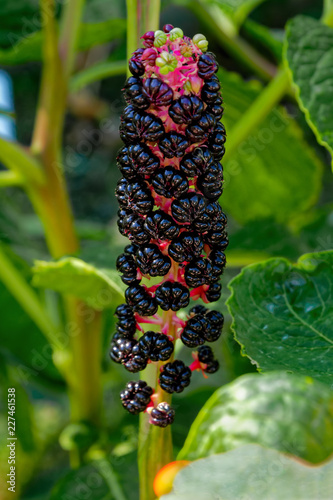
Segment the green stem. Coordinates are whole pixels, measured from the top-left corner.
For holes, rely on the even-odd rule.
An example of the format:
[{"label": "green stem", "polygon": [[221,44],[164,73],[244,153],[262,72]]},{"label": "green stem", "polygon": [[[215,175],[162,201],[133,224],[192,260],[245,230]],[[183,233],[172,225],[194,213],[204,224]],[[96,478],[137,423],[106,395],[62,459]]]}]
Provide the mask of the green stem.
[{"label": "green stem", "polygon": [[[127,60],[131,59],[130,58],[132,53],[139,47],[138,42],[139,35],[138,33],[137,18],[138,0],[126,0],[127,12]],[[129,68],[127,70],[128,77],[130,75]]]},{"label": "green stem", "polygon": [[217,39],[229,54],[234,57],[248,68],[256,73],[261,78],[268,81],[276,75],[276,67],[259,54],[256,50],[236,33],[232,35],[230,32],[226,31],[217,10],[212,10],[210,6],[206,5],[197,0],[189,2],[189,7],[198,18]]},{"label": "green stem", "polygon": [[4,165],[12,170],[12,175],[20,176],[24,179],[38,185],[43,184],[45,180],[44,174],[40,163],[21,146],[16,143],[8,141],[0,137],[0,160]]},{"label": "green stem", "polygon": [[229,133],[225,157],[224,160],[229,158],[243,141],[252,133],[256,126],[260,124],[269,113],[275,105],[279,103],[289,87],[289,80],[287,72],[283,67],[260,94],[254,102],[242,116],[242,117],[236,124]]},{"label": "green stem", "polygon": [[[153,482],[156,475],[163,466],[172,461],[173,457],[171,426],[164,428],[158,427],[149,423],[149,415],[145,413],[140,415],[139,447],[138,452],[139,477],[140,483],[140,500],[154,500],[156,496],[153,489]],[[161,367],[165,362],[153,363],[142,373],[142,377],[150,386],[154,388],[156,397],[154,401],[155,406],[161,402],[171,403],[172,395],[162,390],[158,383],[158,379]],[[175,327],[173,321],[174,313],[170,310],[163,314],[164,324],[168,324],[168,334],[175,338]],[[174,269],[179,267],[175,265]],[[168,362],[173,360],[171,358]]]},{"label": "green stem", "polygon": [[70,322],[72,333],[70,337],[72,358],[72,372],[69,376],[69,391],[71,403],[71,415],[72,421],[88,421],[98,426],[101,421],[101,397],[102,393],[101,386],[101,312],[93,310],[81,301],[73,297],[66,297],[67,316]]},{"label": "green stem", "polygon": [[40,301],[38,296],[31,286],[27,283],[20,272],[15,267],[0,245],[0,279],[30,318],[31,318],[52,345],[59,345],[59,340],[56,335],[56,330],[51,320]]},{"label": "green stem", "polygon": [[127,66],[127,61],[106,61],[94,65],[89,68],[78,73],[71,79],[70,84],[70,90],[73,92],[77,91],[86,86],[94,82],[110,77],[119,75],[126,74]]},{"label": "green stem", "polygon": [[19,174],[13,171],[2,171],[4,172],[0,172],[0,188],[2,188],[14,186],[20,186],[24,185],[24,181],[23,177]]},{"label": "green stem", "polygon": [[59,42],[59,47],[60,57],[62,61],[63,73],[66,85],[72,73],[75,61],[76,50],[77,48],[79,36],[81,22],[85,0],[71,0],[65,3],[64,10],[61,21],[61,26]]}]

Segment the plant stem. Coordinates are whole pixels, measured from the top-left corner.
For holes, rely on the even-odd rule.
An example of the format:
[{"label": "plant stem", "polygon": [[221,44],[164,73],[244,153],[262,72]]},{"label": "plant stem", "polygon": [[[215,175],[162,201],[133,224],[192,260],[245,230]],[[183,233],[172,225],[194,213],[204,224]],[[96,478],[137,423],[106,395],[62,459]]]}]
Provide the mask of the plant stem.
[{"label": "plant stem", "polygon": [[248,136],[255,128],[259,124],[260,124],[273,108],[277,104],[279,103],[289,87],[289,80],[287,72],[283,67],[260,94],[253,104],[251,105],[232,129],[228,136],[228,146],[224,157],[224,161],[232,155],[238,147]]},{"label": "plant stem", "polygon": [[89,68],[78,73],[71,79],[70,86],[71,91],[77,91],[86,86],[96,81],[106,78],[119,75],[125,74],[127,69],[127,61],[106,61],[94,65]]},{"label": "plant stem", "polygon": [[[140,38],[146,31],[155,31],[159,28],[160,8],[160,0],[126,0],[127,10],[127,59],[129,59],[131,55],[141,44]],[[128,77],[130,75],[129,69],[127,70]]]},{"label": "plant stem", "polygon": [[[138,40],[139,36],[138,31],[137,20],[138,0],[126,0],[127,10],[127,60],[129,60],[132,54],[138,47]],[[127,75],[130,76],[129,70],[127,67]]]},{"label": "plant stem", "polygon": [[69,391],[71,403],[71,416],[73,421],[77,421],[81,420],[90,422],[98,426],[101,420],[101,336],[99,333],[101,330],[101,313],[90,308],[80,300],[73,297],[66,297],[67,316],[70,322],[70,326],[72,333],[70,337],[71,343],[72,363],[72,373],[69,377]]},{"label": "plant stem", "polygon": [[13,171],[1,171],[0,174],[0,188],[2,188],[14,186],[20,186],[24,185],[24,181],[23,177],[19,174]]},{"label": "plant stem", "polygon": [[[172,442],[171,425],[164,428],[158,427],[149,423],[149,415],[146,413],[140,415],[139,447],[138,456],[140,488],[140,500],[152,500],[156,497],[153,490],[153,482],[156,475],[163,466],[172,461]],[[142,378],[154,389],[157,396],[154,402],[155,405],[161,402],[171,403],[172,395],[162,390],[158,383],[160,368],[165,362],[153,363],[143,372]],[[175,324],[173,320],[174,314],[172,311],[168,311],[163,314],[164,324],[169,324],[168,334],[175,338]],[[173,360],[171,358],[168,362]]]},{"label": "plant stem", "polygon": [[274,77],[277,70],[275,66],[263,57],[249,44],[236,33],[233,36],[225,31],[221,25],[217,9],[212,11],[210,6],[206,5],[204,6],[199,0],[194,0],[189,3],[189,7],[202,23],[206,26],[210,33],[213,33],[227,52],[238,60],[260,77],[266,81]]},{"label": "plant stem", "polygon": [[16,143],[8,141],[0,137],[0,160],[4,165],[12,170],[12,175],[20,176],[25,180],[38,184],[43,184],[45,181],[45,177],[40,163],[21,146]]}]

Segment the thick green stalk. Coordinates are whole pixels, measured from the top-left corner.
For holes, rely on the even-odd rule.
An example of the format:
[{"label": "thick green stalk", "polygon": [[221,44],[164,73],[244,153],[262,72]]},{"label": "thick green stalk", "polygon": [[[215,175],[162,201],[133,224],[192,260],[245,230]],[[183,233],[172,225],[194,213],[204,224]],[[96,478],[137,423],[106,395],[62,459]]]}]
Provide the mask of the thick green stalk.
[{"label": "thick green stalk", "polygon": [[40,163],[21,146],[17,143],[8,141],[0,137],[0,160],[5,166],[12,170],[12,179],[15,175],[20,177],[24,180],[41,186],[45,181],[45,176]]},{"label": "thick green stalk", "polygon": [[273,108],[273,107],[279,103],[289,87],[289,80],[287,72],[283,67],[268,85],[263,90],[258,97],[243,115],[241,119],[236,124],[228,134],[228,146],[224,157],[224,161],[230,157],[241,143],[246,139],[256,126],[260,124]]},{"label": "thick green stalk", "polygon": [[[173,455],[171,427],[162,428],[149,424],[149,415],[146,413],[140,415],[140,425],[139,442],[138,459],[140,487],[140,500],[154,500],[156,496],[153,489],[153,482],[156,475],[163,466],[172,461]],[[155,406],[161,402],[171,403],[172,395],[162,390],[158,383],[158,379],[161,366],[166,363],[161,362],[152,364],[142,373],[142,377],[149,385],[155,389],[156,398],[154,401]],[[163,314],[164,325],[168,324],[168,334],[175,338],[175,327],[173,321],[174,312],[168,311]]]},{"label": "thick green stalk", "polygon": [[[138,6],[138,0],[126,0],[127,10],[127,60],[129,60],[133,52],[139,47],[138,42],[139,37],[137,16]],[[128,77],[130,74],[129,69],[127,69]]]}]

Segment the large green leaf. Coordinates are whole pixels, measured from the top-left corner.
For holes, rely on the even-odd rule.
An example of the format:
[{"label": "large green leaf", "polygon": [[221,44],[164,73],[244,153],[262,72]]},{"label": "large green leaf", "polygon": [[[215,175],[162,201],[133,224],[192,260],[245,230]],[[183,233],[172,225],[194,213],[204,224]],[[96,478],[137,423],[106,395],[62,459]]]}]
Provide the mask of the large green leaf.
[{"label": "large green leaf", "polygon": [[217,390],[200,411],[190,430],[184,446],[179,455],[179,459],[194,460],[233,449],[244,444],[255,443],[300,457],[314,463],[320,462],[333,453],[333,395],[331,390],[325,385],[315,381],[309,377],[302,377],[281,372],[273,372],[269,374],[248,374]]},{"label": "large green leaf", "polygon": [[300,106],[304,112],[308,123],[314,132],[319,143],[326,147],[332,155],[333,151],[333,102],[332,97],[333,75],[332,71],[333,63],[333,29],[322,24],[317,20],[303,16],[298,16],[290,21],[287,26],[285,49],[285,55],[296,91],[296,95]]},{"label": "large green leaf", "polygon": [[36,261],[33,270],[33,285],[39,287],[48,288],[64,294],[72,295],[83,300],[90,306],[97,310],[102,310],[108,308],[115,308],[115,306],[123,301],[123,292],[125,288],[117,272],[113,270],[99,269],[87,263],[80,259],[72,257],[67,257],[55,262]]},{"label": "large green leaf", "polygon": [[228,301],[229,309],[233,318],[233,328],[236,340],[242,345],[242,352],[253,360],[262,371],[280,369],[311,376],[329,384],[333,384],[333,332],[332,328],[333,314],[333,251],[329,251],[303,255],[295,265],[282,258],[273,259],[246,267],[229,285],[232,294]]},{"label": "large green leaf", "polygon": [[[79,43],[78,50],[86,50],[96,45],[103,44],[124,36],[126,28],[126,21],[123,19],[110,19],[103,22],[97,23],[83,23],[80,28]],[[42,57],[43,34],[40,30],[26,36],[18,37],[11,48],[4,49],[0,49],[0,64],[7,65],[12,65],[25,63],[31,61],[39,61]]]},{"label": "large green leaf", "polygon": [[[293,218],[298,213],[306,210],[315,203],[321,188],[321,164],[303,138],[300,130],[295,121],[287,116],[282,108],[274,108],[266,118],[238,148],[231,158],[225,160],[225,188],[222,198],[222,206],[237,220],[243,223],[253,220],[271,217],[278,222],[285,222]],[[232,128],[261,92],[261,86],[253,82],[245,82],[237,75],[223,71],[220,74],[223,96],[226,106],[223,120],[228,134],[232,136]]]},{"label": "large green leaf", "polygon": [[194,462],[180,471],[175,478],[173,485],[173,491],[168,495],[161,496],[161,500],[276,500],[312,500],[316,499],[327,500],[331,499],[333,488],[333,460],[319,466],[310,466],[274,450],[265,449],[257,445],[246,445],[223,454],[215,455]]}]

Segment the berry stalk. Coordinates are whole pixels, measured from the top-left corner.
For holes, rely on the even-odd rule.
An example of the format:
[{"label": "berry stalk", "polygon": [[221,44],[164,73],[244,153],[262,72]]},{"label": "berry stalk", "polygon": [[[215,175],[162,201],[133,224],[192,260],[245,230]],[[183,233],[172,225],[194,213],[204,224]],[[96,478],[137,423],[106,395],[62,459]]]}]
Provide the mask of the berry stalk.
[{"label": "berry stalk", "polygon": [[[188,311],[186,322],[177,317],[177,311],[188,306],[191,300],[201,300],[206,303],[218,300],[221,294],[220,280],[226,261],[224,251],[228,243],[226,231],[226,217],[217,201],[223,191],[223,168],[219,162],[224,154],[225,130],[220,122],[223,112],[219,80],[215,74],[218,68],[214,55],[207,51],[208,42],[201,33],[190,39],[179,29],[167,24],[162,31],[148,32],[142,36],[144,48],[136,49],[129,61],[130,76],[123,87],[127,105],[121,118],[120,135],[125,144],[118,156],[118,164],[123,177],[118,182],[116,194],[120,206],[118,222],[119,231],[130,240],[116,264],[123,281],[128,287],[125,293],[126,303],[117,308],[118,323],[111,344],[110,357],[132,373],[143,372],[144,380],[129,382],[121,393],[122,405],[132,414],[141,413],[140,459],[141,499],[155,498],[152,489],[153,478],[160,468],[171,459],[171,434],[169,428],[176,416],[171,404],[172,393],[181,393],[190,383],[193,370],[204,374],[217,372],[218,364],[210,347],[203,344],[216,341],[220,337],[223,324],[223,315],[198,304]],[[175,342],[179,340],[187,347],[197,349],[192,353],[194,360],[190,367],[174,357]]]}]

